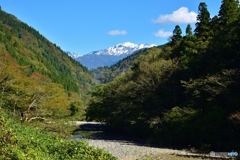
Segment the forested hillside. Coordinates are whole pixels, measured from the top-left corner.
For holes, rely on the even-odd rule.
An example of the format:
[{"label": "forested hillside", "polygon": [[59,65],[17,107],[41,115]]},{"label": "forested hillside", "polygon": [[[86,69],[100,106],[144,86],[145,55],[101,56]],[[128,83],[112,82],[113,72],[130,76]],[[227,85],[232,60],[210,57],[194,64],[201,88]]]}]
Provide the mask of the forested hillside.
[{"label": "forested hillside", "polygon": [[158,48],[160,48],[164,46],[162,45],[156,47],[152,47],[152,49],[147,49],[149,48],[142,49],[135,52],[129,56],[121,60],[115,64],[109,67],[105,66],[106,67],[99,67],[95,69],[90,70],[90,71],[95,79],[99,81],[101,83],[107,83],[111,81],[118,76],[130,71],[133,64],[136,59],[143,54],[147,54],[150,52],[157,52]]},{"label": "forested hillside", "polygon": [[16,116],[22,117],[22,121],[30,122],[35,119],[50,117],[62,117],[74,115],[80,110],[84,111],[84,102],[86,99],[86,94],[92,87],[94,81],[86,68],[68,56],[57,46],[49,41],[36,30],[22,22],[12,15],[0,10],[0,94],[0,108],[6,108],[12,112]]},{"label": "forested hillside", "polygon": [[143,137],[166,146],[190,146],[205,150],[211,149],[218,150],[240,150],[239,142],[240,124],[240,44],[240,18],[238,1],[233,0],[223,0],[218,15],[211,18],[207,6],[204,2],[199,4],[196,27],[194,32],[189,24],[184,30],[185,35],[178,24],[173,31],[173,35],[167,45],[162,48],[153,48],[148,51],[137,59],[132,66],[132,70],[118,77],[111,82],[97,86],[94,91],[87,110],[87,119],[92,120],[103,121],[108,123],[112,130],[122,133]]},{"label": "forested hillside", "polygon": [[91,147],[84,141],[70,140],[71,133],[75,128],[75,126],[71,127],[67,122],[70,120],[79,120],[84,118],[83,115],[87,98],[87,94],[91,89],[95,81],[88,72],[87,69],[64,53],[60,48],[50,42],[43,36],[33,28],[22,22],[12,15],[5,12],[0,9],[0,159],[13,159],[17,160],[28,159],[48,159],[55,160],[64,159],[68,160],[79,159],[117,159],[105,151]]}]

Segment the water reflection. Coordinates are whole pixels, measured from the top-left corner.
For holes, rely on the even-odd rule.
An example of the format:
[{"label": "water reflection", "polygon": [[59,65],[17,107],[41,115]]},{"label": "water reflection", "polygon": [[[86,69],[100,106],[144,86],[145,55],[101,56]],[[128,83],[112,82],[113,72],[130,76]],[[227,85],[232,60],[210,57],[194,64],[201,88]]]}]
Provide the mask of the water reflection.
[{"label": "water reflection", "polygon": [[92,135],[97,133],[101,133],[104,131],[87,131],[79,130],[75,130],[72,135],[73,135],[74,138],[79,138],[77,139],[86,138],[92,136]]}]

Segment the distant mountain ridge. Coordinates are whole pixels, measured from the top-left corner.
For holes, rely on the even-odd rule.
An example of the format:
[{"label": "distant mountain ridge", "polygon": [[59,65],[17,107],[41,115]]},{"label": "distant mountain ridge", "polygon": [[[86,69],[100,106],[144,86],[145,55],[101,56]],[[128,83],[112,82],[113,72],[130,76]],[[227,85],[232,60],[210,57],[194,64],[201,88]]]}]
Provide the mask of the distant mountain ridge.
[{"label": "distant mountain ridge", "polygon": [[126,57],[114,64],[109,67],[99,67],[95,69],[92,69],[91,72],[94,78],[100,83],[106,83],[110,82],[115,78],[120,75],[124,74],[130,71],[133,66],[133,65],[138,59],[141,55],[145,55],[150,53],[153,52],[157,52],[166,45],[161,45],[150,48],[146,48],[136,51],[132,54]]},{"label": "distant mountain ridge", "polygon": [[157,45],[153,44],[136,44],[129,42],[123,42],[125,43],[120,43],[114,46],[110,47],[109,48],[91,52],[85,55],[78,55],[74,53],[70,52],[67,52],[67,54],[85,66],[89,69],[93,69],[98,67],[109,66],[113,65],[114,64],[138,50],[146,48],[150,48]]}]

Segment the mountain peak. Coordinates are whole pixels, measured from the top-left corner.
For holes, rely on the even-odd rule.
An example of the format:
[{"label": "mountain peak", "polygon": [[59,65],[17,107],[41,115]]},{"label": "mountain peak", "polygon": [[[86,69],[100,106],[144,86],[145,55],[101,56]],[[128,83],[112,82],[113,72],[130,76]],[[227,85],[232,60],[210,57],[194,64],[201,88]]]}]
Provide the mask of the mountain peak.
[{"label": "mountain peak", "polygon": [[137,46],[138,45],[130,42],[123,42],[125,43],[121,43],[116,46],[121,45],[127,47],[132,47],[133,48]]},{"label": "mountain peak", "polygon": [[116,63],[120,60],[128,56],[138,50],[152,47],[157,45],[153,44],[150,44],[152,45],[146,44],[137,44],[129,42],[123,42],[125,43],[120,43],[114,46],[110,47],[109,48],[91,52],[82,56],[78,56],[78,58],[76,55],[68,53],[68,55],[75,59],[81,63],[85,66],[90,69],[99,67],[104,66],[108,66],[112,65]]},{"label": "mountain peak", "polygon": [[105,49],[97,51],[95,51],[88,54],[104,55],[106,55],[119,56],[124,54],[128,55],[140,49],[152,47],[157,45],[153,44],[151,45],[145,44],[136,44],[129,42],[123,42],[125,43],[120,43],[114,46],[107,48],[109,49]]},{"label": "mountain peak", "polygon": [[67,54],[74,59],[76,59],[83,56],[83,55],[72,52],[68,51],[66,51]]}]

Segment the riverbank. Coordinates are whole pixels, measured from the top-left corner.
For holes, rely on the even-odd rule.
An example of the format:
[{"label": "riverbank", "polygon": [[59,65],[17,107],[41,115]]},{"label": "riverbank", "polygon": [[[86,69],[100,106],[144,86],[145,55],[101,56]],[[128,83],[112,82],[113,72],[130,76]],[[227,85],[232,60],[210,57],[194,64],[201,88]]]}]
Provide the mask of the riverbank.
[{"label": "riverbank", "polygon": [[[191,160],[189,159],[199,160],[206,159],[204,160],[213,159],[227,159],[231,157],[222,158],[214,157],[209,157],[209,154],[204,155],[202,154],[198,154],[190,153],[189,151],[185,150],[180,150],[167,148],[163,148],[160,146],[155,146],[151,144],[145,143],[147,142],[143,140],[138,138],[130,137],[119,134],[115,134],[104,131],[98,131],[93,134],[86,136],[85,136],[81,138],[84,139],[88,142],[90,146],[92,146],[103,149],[107,151],[120,160],[158,160],[162,159],[169,160]],[[96,125],[97,126],[101,125],[101,123],[95,122],[78,122],[77,125],[78,126],[77,130],[81,130],[81,126],[88,126],[87,129],[92,129],[88,127],[93,127],[93,129],[96,129]]]},{"label": "riverbank", "polygon": [[99,148],[104,149],[120,160],[132,160],[141,159],[145,157],[146,158],[151,156],[155,156],[159,154],[168,154],[166,155],[173,154],[186,154],[186,152],[182,151],[167,149],[157,148],[144,146],[142,145],[135,145],[137,144],[122,141],[114,140],[105,140],[91,139],[87,139],[87,141],[91,147],[92,146]]},{"label": "riverbank", "polygon": [[[190,160],[191,159],[193,159],[194,154],[188,152],[183,150],[179,150],[163,148],[149,145],[151,144],[146,144],[145,142],[140,139],[114,134],[110,134],[103,132],[99,132],[97,133],[92,135],[88,137],[84,138],[89,144],[91,146],[92,146],[103,149],[107,151],[120,160],[134,160],[138,159],[141,160],[152,159],[150,160],[160,159],[173,160],[171,159],[189,160],[189,158],[185,156],[191,156]],[[201,158],[195,157],[194,160],[203,159]]]}]

